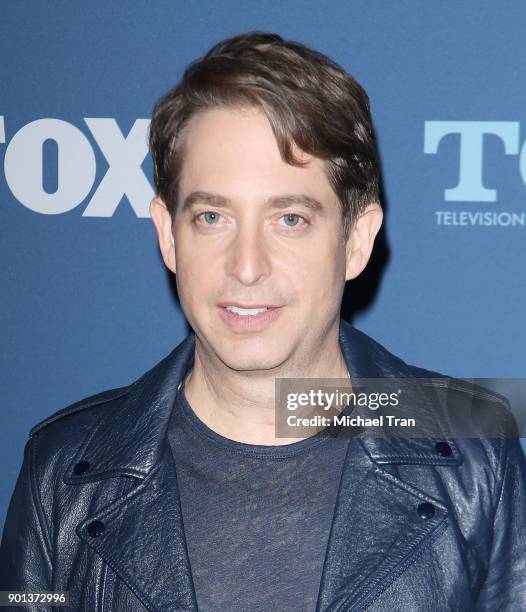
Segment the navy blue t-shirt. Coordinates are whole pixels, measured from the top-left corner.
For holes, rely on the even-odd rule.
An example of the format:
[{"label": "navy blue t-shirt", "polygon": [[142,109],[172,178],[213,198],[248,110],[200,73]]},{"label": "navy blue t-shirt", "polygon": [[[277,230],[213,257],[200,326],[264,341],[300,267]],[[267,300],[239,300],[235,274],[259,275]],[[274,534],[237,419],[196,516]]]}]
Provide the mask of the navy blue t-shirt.
[{"label": "navy blue t-shirt", "polygon": [[344,460],[349,440],[328,435],[324,432],[294,443],[275,446],[247,444],[231,440],[214,432],[197,417],[185,397],[184,383],[180,386],[171,418],[168,435],[176,466],[184,528],[199,612],[247,612],[266,611],[307,612],[315,609],[332,518]]}]

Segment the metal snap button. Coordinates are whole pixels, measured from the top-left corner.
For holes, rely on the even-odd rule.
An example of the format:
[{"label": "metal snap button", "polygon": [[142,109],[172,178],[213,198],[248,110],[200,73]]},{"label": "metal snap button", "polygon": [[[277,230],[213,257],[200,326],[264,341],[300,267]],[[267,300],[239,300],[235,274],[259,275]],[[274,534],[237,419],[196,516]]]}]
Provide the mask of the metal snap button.
[{"label": "metal snap button", "polygon": [[94,521],[88,525],[87,529],[88,533],[91,537],[98,537],[104,532],[105,528],[105,526],[103,522],[99,520]]},{"label": "metal snap button", "polygon": [[435,508],[432,503],[427,502],[423,502],[418,505],[417,509],[417,513],[420,518],[424,520],[430,519],[434,516],[435,512]]},{"label": "metal snap button", "polygon": [[452,455],[452,451],[451,447],[447,442],[443,441],[440,441],[436,443],[435,448],[438,454],[444,457],[448,457]]},{"label": "metal snap button", "polygon": [[73,471],[75,475],[81,475],[86,474],[89,470],[91,466],[89,462],[85,460],[82,460],[75,465]]}]

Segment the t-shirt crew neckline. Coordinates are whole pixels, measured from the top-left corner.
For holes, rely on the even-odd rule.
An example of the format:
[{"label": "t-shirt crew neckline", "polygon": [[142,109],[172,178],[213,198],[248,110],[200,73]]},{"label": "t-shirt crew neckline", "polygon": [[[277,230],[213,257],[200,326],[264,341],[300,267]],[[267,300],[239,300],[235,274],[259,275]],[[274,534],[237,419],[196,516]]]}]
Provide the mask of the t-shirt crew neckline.
[{"label": "t-shirt crew neckline", "polygon": [[254,457],[279,459],[291,457],[307,451],[329,441],[337,439],[326,427],[308,438],[294,442],[277,445],[261,445],[244,443],[225,437],[211,429],[198,417],[187,400],[185,392],[185,375],[178,388],[175,400],[175,404],[179,409],[185,421],[196,434],[232,453]]}]

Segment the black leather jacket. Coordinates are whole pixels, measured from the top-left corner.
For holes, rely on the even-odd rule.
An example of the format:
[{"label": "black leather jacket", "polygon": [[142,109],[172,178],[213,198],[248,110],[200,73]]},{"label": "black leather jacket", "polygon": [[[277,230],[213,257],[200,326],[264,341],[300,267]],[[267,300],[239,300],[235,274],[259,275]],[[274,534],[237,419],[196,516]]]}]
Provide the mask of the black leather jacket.
[{"label": "black leather jacket", "polygon": [[[195,338],[192,333],[167,357],[130,386],[104,392],[59,411],[31,429],[20,474],[9,508],[0,551],[0,590],[70,591],[70,610],[157,611],[198,610],[184,534],[175,470],[165,434],[177,387],[193,355]],[[346,459],[331,528],[317,606],[317,611],[447,611],[490,610],[494,612],[526,610],[526,465],[518,440],[504,436],[508,411],[501,395],[474,389],[465,382],[434,378],[430,388],[411,389],[413,405],[425,415],[438,415],[441,409],[434,395],[448,383],[461,412],[463,404],[482,413],[488,408],[502,407],[503,435],[488,439],[466,438],[423,439],[352,438]],[[340,327],[340,344],[352,376],[412,378],[426,375],[426,371],[409,366],[342,320]]]}]

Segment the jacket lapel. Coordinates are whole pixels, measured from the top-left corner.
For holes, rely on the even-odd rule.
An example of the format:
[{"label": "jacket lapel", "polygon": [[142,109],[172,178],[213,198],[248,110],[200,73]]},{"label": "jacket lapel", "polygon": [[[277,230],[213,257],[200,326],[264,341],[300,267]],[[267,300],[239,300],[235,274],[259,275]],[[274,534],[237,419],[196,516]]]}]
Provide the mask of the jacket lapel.
[{"label": "jacket lapel", "polygon": [[[402,480],[388,466],[400,464],[443,465],[458,466],[463,460],[454,442],[448,438],[452,454],[445,457],[436,452],[435,441],[429,437],[413,438],[386,436],[386,432],[373,432],[366,430],[350,440],[333,517],[316,610],[326,612],[363,610],[390,585],[446,527],[449,513],[446,501],[438,499]],[[404,404],[424,419],[426,428],[434,432],[443,431],[446,439],[446,428],[440,421],[440,406],[432,394],[417,383],[407,365],[371,339],[342,321],[339,341],[353,380],[395,377],[405,397]],[[428,516],[431,504],[433,515]]]},{"label": "jacket lapel", "polygon": [[[350,611],[364,608],[373,600],[416,559],[419,551],[441,533],[446,524],[448,513],[446,506],[438,500],[400,480],[378,466],[367,454],[361,440],[355,438],[350,440],[348,455],[343,473],[328,544],[318,601],[317,611]],[[418,507],[424,503],[432,504],[435,515],[424,520],[418,515]]]},{"label": "jacket lapel", "polygon": [[[125,496],[83,522],[77,528],[78,535],[94,549],[129,587],[148,609],[154,611],[182,610],[187,611],[198,611],[185,537],[175,470],[171,465],[172,459],[171,454],[160,465],[151,476]],[[101,521],[104,525],[104,532],[96,538],[91,537],[89,530],[94,521]]]}]

